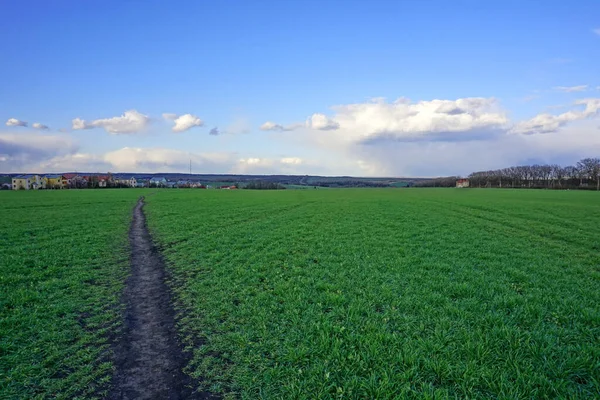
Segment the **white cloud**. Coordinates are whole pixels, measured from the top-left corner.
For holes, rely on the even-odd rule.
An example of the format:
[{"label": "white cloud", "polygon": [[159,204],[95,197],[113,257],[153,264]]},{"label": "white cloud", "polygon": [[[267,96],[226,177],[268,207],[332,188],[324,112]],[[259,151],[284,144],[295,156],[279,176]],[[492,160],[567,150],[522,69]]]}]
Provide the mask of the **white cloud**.
[{"label": "white cloud", "polygon": [[49,159],[56,156],[70,154],[76,151],[78,147],[69,137],[61,135],[44,135],[37,133],[0,133],[0,156],[3,160],[0,163],[0,172],[23,172],[34,171],[28,167],[41,161]]},{"label": "white cloud", "polygon": [[292,131],[302,127],[304,125],[297,123],[289,125],[283,125],[279,124],[269,121],[268,121],[266,122],[260,126],[260,129],[264,131],[280,131],[278,132],[287,131]]},{"label": "white cloud", "polygon": [[101,156],[85,153],[75,152],[77,153],[56,156],[46,160],[42,160],[34,167],[31,170],[50,172],[103,172],[111,171],[111,165],[103,160]]},{"label": "white cloud", "polygon": [[91,128],[95,127],[90,124],[86,123],[86,121],[80,118],[76,118],[72,120],[72,129],[74,130],[93,129]]},{"label": "white cloud", "polygon": [[[115,151],[109,152],[95,159],[96,164],[100,160],[106,164],[106,169],[115,172],[184,172],[188,171],[190,159],[192,161],[193,171],[197,173],[233,173],[256,174],[296,173],[302,172],[299,168],[305,166],[305,160],[297,157],[288,157],[277,159],[266,157],[257,157],[253,156],[240,158],[235,152],[197,153],[165,148],[138,148],[126,147]],[[315,165],[308,165],[309,168]]]},{"label": "white cloud", "polygon": [[[553,132],[567,123],[595,116],[600,108],[600,99],[585,99],[577,101],[576,105],[585,106],[584,110],[569,111],[559,115],[554,115],[546,113],[540,114],[529,120],[516,123],[510,121],[495,99],[491,98],[466,98],[454,100],[436,100],[413,102],[408,99],[401,98],[391,103],[379,98],[363,103],[334,106],[335,115],[331,118],[321,114],[313,114],[306,124],[310,128],[332,131],[326,135],[307,132],[305,136],[307,141],[322,147],[333,149],[345,144],[392,140],[403,141],[453,141],[488,140],[499,135],[510,134],[529,134]],[[282,125],[267,121],[260,129],[282,131]]]},{"label": "white cloud", "polygon": [[302,128],[306,128],[318,130],[334,130],[339,128],[339,124],[325,115],[320,113],[315,113],[307,119],[305,123],[296,123],[285,125],[280,124],[270,121],[266,122],[260,126],[260,129],[264,131],[273,131],[280,132],[293,131]]},{"label": "white cloud", "polygon": [[364,103],[341,105],[333,107],[335,114],[332,120],[339,124],[339,128],[331,132],[339,139],[348,142],[354,142],[372,140],[384,138],[399,140],[417,140],[421,139],[454,140],[464,137],[469,138],[473,136],[486,134],[494,130],[501,129],[510,122],[494,98],[468,98],[453,100],[437,100],[413,102],[405,98],[401,98],[390,104],[381,98],[370,102]]},{"label": "white cloud", "polygon": [[322,130],[334,130],[340,127],[339,123],[327,117],[325,114],[316,113],[309,117],[306,122],[306,126],[313,129]]},{"label": "white cloud", "polygon": [[43,130],[48,130],[49,128],[48,126],[37,122],[35,123],[33,123],[32,126],[33,128]]},{"label": "white cloud", "polygon": [[162,115],[164,119],[174,121],[174,125],[171,130],[176,133],[180,133],[188,130],[194,127],[200,127],[204,125],[204,122],[198,117],[194,115],[190,114],[185,114],[178,116],[172,113],[163,113]]},{"label": "white cloud", "polygon": [[189,162],[192,161],[193,168],[196,173],[221,173],[228,170],[235,162],[235,154],[225,153],[196,153],[179,150],[163,148],[138,148],[127,147],[107,153],[103,157],[104,161],[110,164],[115,171],[126,172],[185,172],[189,170]]},{"label": "white cloud", "polygon": [[240,159],[240,163],[242,163],[250,165],[259,165],[268,166],[272,165],[272,161],[268,159],[258,158],[248,158],[246,159]]},{"label": "white cloud", "polygon": [[568,123],[592,117],[597,114],[600,109],[600,99],[583,99],[575,102],[575,105],[581,105],[585,106],[584,110],[571,110],[558,115],[554,115],[546,113],[537,115],[531,119],[517,123],[510,129],[509,133],[523,134],[527,135],[534,134],[540,134],[554,132]]},{"label": "white cloud", "polygon": [[209,132],[209,135],[217,136],[220,135],[220,131],[219,131],[218,127],[216,127],[212,128]]},{"label": "white cloud", "polygon": [[28,123],[26,121],[22,121],[15,118],[11,118],[6,121],[6,126],[16,126],[27,127]]},{"label": "white cloud", "polygon": [[[506,113],[493,98],[469,98],[453,100],[436,100],[415,102],[402,98],[391,103],[380,98],[364,103],[333,106],[334,114],[330,119],[338,123],[340,127],[326,133],[307,130],[301,135],[281,135],[276,138],[292,144],[294,148],[305,147],[314,155],[323,152],[319,158],[329,165],[329,171],[335,174],[378,176],[432,176],[462,174],[482,169],[497,168],[525,162],[570,162],[580,156],[600,154],[600,142],[594,139],[599,133],[597,127],[589,128],[585,136],[575,129],[600,111],[600,99],[585,99],[577,101],[575,105],[583,108],[570,111],[557,115],[541,114],[529,120],[515,123],[508,118]],[[280,160],[273,167],[284,170],[285,163]],[[305,164],[300,164],[299,173],[305,173]],[[595,150],[591,149],[590,141],[598,144]],[[531,135],[536,133],[545,133],[545,135]],[[326,168],[322,163],[320,169]]]},{"label": "white cloud", "polygon": [[196,116],[189,114],[185,114],[175,119],[175,125],[172,129],[173,132],[182,132],[187,130],[193,127],[199,127],[204,125],[202,120]]},{"label": "white cloud", "polygon": [[560,86],[554,87],[554,90],[567,93],[578,92],[582,92],[588,90],[589,85],[579,85],[577,86]]},{"label": "white cloud", "polygon": [[80,118],[76,118],[72,120],[72,129],[75,130],[90,129],[99,127],[105,129],[106,132],[113,134],[124,134],[137,133],[143,131],[151,121],[149,117],[134,110],[130,110],[125,112],[124,112],[122,116],[103,119],[99,119],[88,122]]},{"label": "white cloud", "polygon": [[542,135],[501,135],[486,141],[446,142],[391,142],[374,145],[355,145],[345,149],[344,159],[360,160],[364,163],[362,172],[355,172],[368,176],[401,176],[424,177],[459,175],[467,175],[472,172],[507,167],[512,165],[542,163],[557,163],[563,165],[569,165],[584,157],[596,157],[600,152],[600,142],[596,139],[600,132],[592,121],[580,121],[571,126],[565,127],[558,131]]},{"label": "white cloud", "polygon": [[287,157],[280,159],[280,161],[282,164],[293,165],[299,165],[303,163],[303,161],[301,158],[297,157]]},{"label": "white cloud", "polygon": [[283,131],[284,129],[282,125],[269,121],[266,122],[260,126],[260,129],[266,131]]},{"label": "white cloud", "polygon": [[[242,174],[299,174],[303,172],[302,168],[305,163],[304,160],[298,157],[286,157],[278,159],[259,157],[252,157],[248,158],[242,158],[238,160],[236,164],[232,166],[231,173]],[[311,168],[315,166],[307,166]]]}]

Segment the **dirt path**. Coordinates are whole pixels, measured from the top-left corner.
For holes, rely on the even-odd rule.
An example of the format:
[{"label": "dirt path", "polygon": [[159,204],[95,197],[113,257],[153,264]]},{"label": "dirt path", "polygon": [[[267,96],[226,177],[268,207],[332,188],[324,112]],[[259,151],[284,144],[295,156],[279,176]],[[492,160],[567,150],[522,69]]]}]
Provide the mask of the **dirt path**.
[{"label": "dirt path", "polygon": [[184,399],[209,397],[198,393],[192,394],[192,383],[190,378],[182,372],[186,360],[177,341],[174,313],[171,305],[170,293],[165,282],[165,269],[163,261],[153,243],[146,226],[143,208],[143,198],[140,198],[133,212],[133,218],[129,234],[131,249],[131,273],[127,280],[124,295],[126,306],[123,335],[115,349],[115,362],[116,370],[113,380],[113,387],[109,394],[108,399]]}]

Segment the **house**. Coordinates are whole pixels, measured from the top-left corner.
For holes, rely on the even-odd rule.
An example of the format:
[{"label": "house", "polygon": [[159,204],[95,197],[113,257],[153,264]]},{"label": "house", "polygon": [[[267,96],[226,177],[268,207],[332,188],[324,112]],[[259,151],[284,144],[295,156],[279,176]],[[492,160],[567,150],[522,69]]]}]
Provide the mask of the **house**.
[{"label": "house", "polygon": [[87,183],[88,181],[82,176],[75,173],[66,173],[68,174],[63,174],[64,179],[67,181],[67,186],[70,188],[85,188],[88,186]]},{"label": "house", "polygon": [[141,188],[144,187],[149,187],[149,183],[150,177],[148,176],[142,175],[138,175],[136,176],[132,176],[130,179],[130,183],[135,185],[133,187]]},{"label": "house", "polygon": [[136,178],[132,176],[133,177],[130,177],[128,181],[128,185],[131,187],[137,187],[137,182]]},{"label": "house", "polygon": [[76,175],[70,178],[67,178],[69,183],[69,187],[72,188],[87,188],[88,186],[88,181],[84,176],[78,175]]},{"label": "house", "polygon": [[468,188],[469,186],[469,179],[458,179],[456,182],[456,187],[459,188]]},{"label": "house", "polygon": [[152,187],[166,187],[167,185],[167,180],[163,177],[152,177],[149,181],[149,186]]},{"label": "house", "polygon": [[177,183],[173,181],[167,181],[166,186],[168,188],[175,188],[177,187]]},{"label": "house", "polygon": [[45,189],[47,180],[39,175],[27,174],[13,177],[12,182],[12,190],[32,190]]},{"label": "house", "polygon": [[0,190],[11,190],[12,188],[12,184],[10,183],[2,183],[0,186]]},{"label": "house", "polygon": [[105,188],[113,185],[113,179],[111,175],[99,175],[98,178],[98,187],[102,187]]},{"label": "house", "polygon": [[87,184],[88,182],[88,187],[93,188],[105,188],[113,185],[113,179],[111,175],[103,175],[97,174],[99,175],[91,175],[82,177],[86,180]]},{"label": "house", "polygon": [[120,178],[115,178],[113,179],[113,183],[115,187],[132,187],[131,180],[131,178],[118,177]]},{"label": "house", "polygon": [[68,180],[62,175],[55,174],[51,174],[49,175],[45,175],[46,180],[47,180],[46,184],[47,188],[54,189],[62,189],[68,187]]},{"label": "house", "polygon": [[177,182],[177,187],[180,188],[187,188],[192,187],[192,185],[190,181],[184,180],[180,180],[178,181]]},{"label": "house", "polygon": [[97,187],[97,177],[93,175],[86,175],[82,177],[84,181],[88,184],[84,187],[92,188]]},{"label": "house", "polygon": [[78,175],[74,173],[65,173],[67,174],[63,174],[63,178],[67,180],[67,183],[68,187],[74,187],[75,185],[73,184]]}]

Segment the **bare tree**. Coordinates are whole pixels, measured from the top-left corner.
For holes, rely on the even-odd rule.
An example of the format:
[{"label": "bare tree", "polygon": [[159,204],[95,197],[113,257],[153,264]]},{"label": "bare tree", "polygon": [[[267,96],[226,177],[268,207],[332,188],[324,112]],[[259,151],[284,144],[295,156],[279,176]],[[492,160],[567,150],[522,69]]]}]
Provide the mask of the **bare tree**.
[{"label": "bare tree", "polygon": [[585,177],[589,181],[596,181],[596,190],[600,190],[600,159],[596,158],[585,158],[578,162],[577,165],[578,168],[581,172],[581,178]]},{"label": "bare tree", "polygon": [[[469,178],[471,187],[504,188],[510,187],[515,188],[521,188],[525,187],[534,188],[567,188],[586,187],[589,182],[596,182],[596,190],[600,190],[600,158],[587,158],[578,162],[576,166],[570,166],[562,167],[556,164],[552,165],[528,165],[516,166],[490,171],[479,171],[471,173],[468,177]],[[436,185],[445,186],[438,180],[434,180]]]},{"label": "bare tree", "polygon": [[[562,181],[564,178],[566,174],[566,168],[564,168],[559,165],[556,164],[551,166],[552,171],[551,174],[553,181],[553,182],[556,181],[559,187],[562,187]],[[553,185],[552,187],[554,187],[554,183]]]}]

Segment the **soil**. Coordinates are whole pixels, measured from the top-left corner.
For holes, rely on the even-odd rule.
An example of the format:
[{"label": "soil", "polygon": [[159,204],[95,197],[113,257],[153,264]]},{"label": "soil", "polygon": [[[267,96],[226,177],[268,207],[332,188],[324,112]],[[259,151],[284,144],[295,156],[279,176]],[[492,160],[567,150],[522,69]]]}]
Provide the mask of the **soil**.
[{"label": "soil", "polygon": [[172,307],[170,291],[165,281],[166,275],[164,263],[160,254],[154,245],[147,228],[143,210],[144,202],[143,196],[135,206],[129,236],[131,251],[131,271],[124,290],[124,301],[126,305],[123,334],[115,347],[115,371],[108,399],[202,399],[213,398],[209,393],[193,392],[193,380],[182,371],[187,360],[178,341],[175,323],[175,313]]}]

